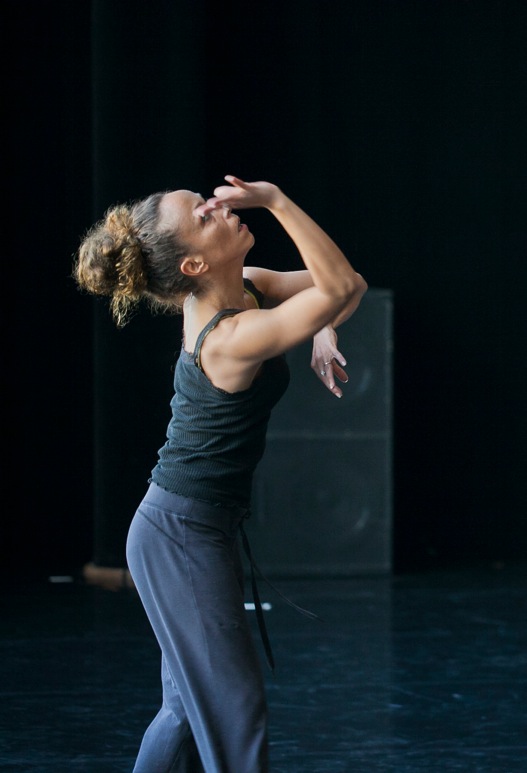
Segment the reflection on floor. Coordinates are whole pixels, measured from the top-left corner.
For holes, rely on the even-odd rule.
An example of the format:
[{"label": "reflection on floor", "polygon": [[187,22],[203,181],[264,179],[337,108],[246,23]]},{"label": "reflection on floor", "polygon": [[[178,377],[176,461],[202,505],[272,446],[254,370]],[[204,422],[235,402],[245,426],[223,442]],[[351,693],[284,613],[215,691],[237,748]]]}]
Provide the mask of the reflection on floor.
[{"label": "reflection on floor", "polygon": [[[396,577],[276,581],[279,588],[295,602],[319,614],[324,621],[313,621],[297,614],[263,584],[261,594],[272,607],[265,613],[277,664],[275,677],[266,672],[270,711],[271,773],[411,773],[415,772],[514,773],[527,770],[527,568],[519,566],[435,572]],[[144,729],[157,710],[159,699],[159,653],[134,589],[126,587],[114,592],[82,582],[57,577],[2,589],[1,694],[0,709],[0,770],[12,773],[130,773]]]}]

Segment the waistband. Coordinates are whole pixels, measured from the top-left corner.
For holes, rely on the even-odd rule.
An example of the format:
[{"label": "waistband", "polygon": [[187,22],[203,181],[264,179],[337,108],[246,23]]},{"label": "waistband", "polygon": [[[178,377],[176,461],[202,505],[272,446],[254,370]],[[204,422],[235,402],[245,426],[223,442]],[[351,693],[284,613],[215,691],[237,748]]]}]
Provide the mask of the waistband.
[{"label": "waistband", "polygon": [[243,519],[248,518],[250,514],[250,509],[234,505],[230,506],[225,506],[183,496],[166,490],[151,481],[145,496],[144,501],[188,518],[197,522],[229,532],[238,527]]}]

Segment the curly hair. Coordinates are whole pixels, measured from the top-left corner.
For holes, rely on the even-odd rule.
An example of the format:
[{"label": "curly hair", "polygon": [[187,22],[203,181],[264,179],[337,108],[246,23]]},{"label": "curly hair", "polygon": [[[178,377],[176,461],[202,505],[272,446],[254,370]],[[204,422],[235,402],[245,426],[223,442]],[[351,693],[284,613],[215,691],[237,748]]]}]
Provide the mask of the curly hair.
[{"label": "curly hair", "polygon": [[159,229],[159,205],[165,193],[161,192],[127,205],[121,203],[109,209],[101,220],[94,224],[85,234],[74,260],[73,276],[79,288],[93,294],[111,297],[110,306],[113,319],[118,327],[124,327],[134,309],[142,299],[156,312],[180,313],[184,298],[196,287],[194,279],[183,274],[180,270],[180,262],[188,253],[188,246],[179,241],[176,232]]}]

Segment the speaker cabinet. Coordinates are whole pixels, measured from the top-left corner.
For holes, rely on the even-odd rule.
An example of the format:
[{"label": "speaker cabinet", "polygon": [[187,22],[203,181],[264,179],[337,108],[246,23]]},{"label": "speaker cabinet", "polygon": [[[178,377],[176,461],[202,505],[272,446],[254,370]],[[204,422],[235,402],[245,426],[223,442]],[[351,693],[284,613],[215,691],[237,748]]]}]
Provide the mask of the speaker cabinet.
[{"label": "speaker cabinet", "polygon": [[275,409],[270,421],[266,451],[254,478],[252,513],[247,529],[255,558],[262,571],[270,576],[350,576],[391,572],[392,476],[392,336],[393,298],[390,290],[369,289],[356,313],[337,330],[339,349],[346,358],[349,381],[343,388],[344,395],[340,400],[331,395],[310,368],[311,342],[301,345],[287,355],[291,373],[290,387]]}]

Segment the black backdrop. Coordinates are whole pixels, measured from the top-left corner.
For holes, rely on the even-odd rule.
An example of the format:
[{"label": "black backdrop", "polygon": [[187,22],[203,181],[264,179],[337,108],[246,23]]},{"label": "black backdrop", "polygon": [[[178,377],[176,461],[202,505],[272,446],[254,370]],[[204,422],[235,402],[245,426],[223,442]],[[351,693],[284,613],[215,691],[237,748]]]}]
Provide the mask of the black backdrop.
[{"label": "black backdrop", "polygon": [[[93,527],[101,492],[114,491],[117,507],[129,508],[112,483],[116,482],[133,502],[142,491],[166,426],[172,357],[179,347],[178,320],[139,315],[124,332],[112,329],[105,306],[78,293],[70,277],[72,256],[85,229],[114,201],[135,198],[156,189],[187,187],[207,193],[228,173],[275,181],[328,228],[372,286],[394,290],[394,565],[396,572],[456,563],[524,560],[527,552],[525,380],[526,196],[526,5],[522,2],[467,0],[353,0],[269,2],[176,2],[172,0],[49,0],[3,3],[4,111],[3,395],[4,483],[2,570],[14,576],[75,569],[97,553]],[[273,268],[298,268],[298,258],[265,213],[253,212],[249,220],[258,237],[251,259]],[[101,448],[97,438],[114,434],[114,442]]]}]

